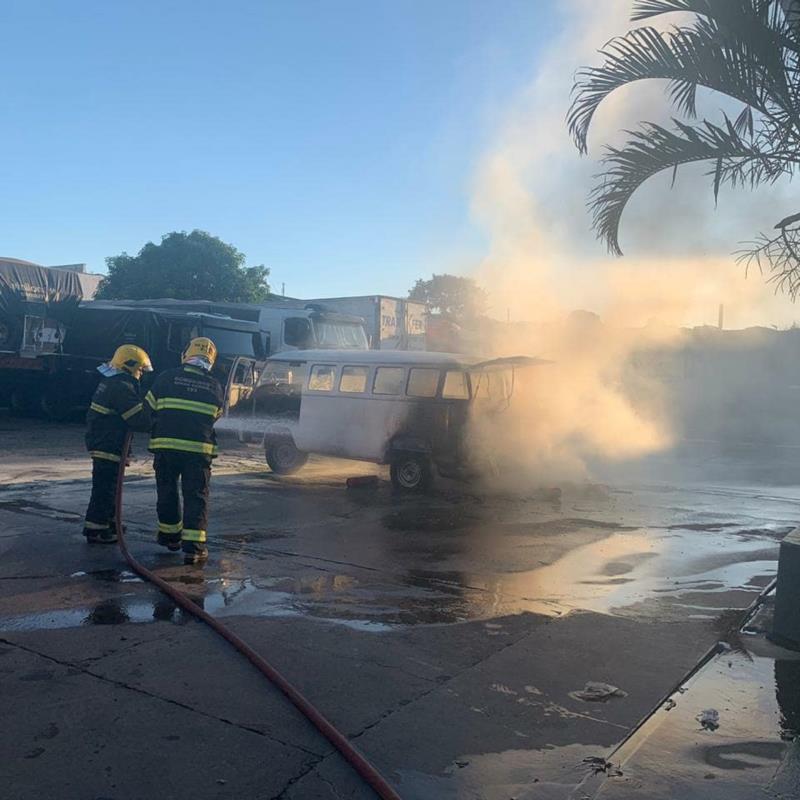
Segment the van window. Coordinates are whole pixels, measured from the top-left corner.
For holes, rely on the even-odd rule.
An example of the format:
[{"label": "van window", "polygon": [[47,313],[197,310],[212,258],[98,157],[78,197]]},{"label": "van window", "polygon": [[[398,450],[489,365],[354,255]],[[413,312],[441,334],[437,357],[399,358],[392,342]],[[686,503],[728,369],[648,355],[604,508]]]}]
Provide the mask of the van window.
[{"label": "van window", "polygon": [[342,369],[340,381],[339,390],[346,393],[362,393],[366,391],[368,371],[368,368],[363,366],[346,366]]},{"label": "van window", "polygon": [[312,368],[309,380],[309,390],[316,391],[332,391],[334,386],[335,367],[332,365],[316,365]]},{"label": "van window", "polygon": [[299,420],[302,388],[306,375],[304,364],[297,362],[268,361],[264,368],[254,394],[254,416],[282,418],[294,421]]},{"label": "van window", "polygon": [[373,387],[373,393],[381,395],[399,395],[403,393],[404,373],[404,369],[396,367],[378,367],[376,371]]},{"label": "van window", "polygon": [[253,385],[255,381],[254,365],[253,361],[243,360],[237,362],[235,371],[231,381],[234,384],[249,386]]},{"label": "van window", "polygon": [[439,380],[440,370],[424,368],[411,368],[407,388],[407,396],[428,398],[436,396]]},{"label": "van window", "polygon": [[469,394],[466,377],[466,373],[459,371],[449,371],[446,373],[442,396],[446,399],[469,399]]}]

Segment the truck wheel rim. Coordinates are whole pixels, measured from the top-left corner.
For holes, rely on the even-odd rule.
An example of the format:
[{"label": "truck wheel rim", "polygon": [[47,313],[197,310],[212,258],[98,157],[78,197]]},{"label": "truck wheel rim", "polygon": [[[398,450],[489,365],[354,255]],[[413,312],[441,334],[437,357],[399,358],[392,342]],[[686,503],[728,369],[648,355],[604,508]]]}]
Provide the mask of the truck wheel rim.
[{"label": "truck wheel rim", "polygon": [[401,464],[398,471],[398,477],[400,484],[407,488],[414,488],[420,483],[422,475],[422,467],[417,461],[408,461]]}]

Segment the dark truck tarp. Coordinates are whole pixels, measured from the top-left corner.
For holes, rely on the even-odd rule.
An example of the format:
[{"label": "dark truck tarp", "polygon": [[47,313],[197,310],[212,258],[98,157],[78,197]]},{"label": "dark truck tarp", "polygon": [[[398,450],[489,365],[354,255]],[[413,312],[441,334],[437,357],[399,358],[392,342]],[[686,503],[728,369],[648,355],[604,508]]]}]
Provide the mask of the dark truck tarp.
[{"label": "dark truck tarp", "polygon": [[261,359],[265,354],[256,345],[259,341],[257,323],[220,316],[194,312],[182,313],[165,308],[152,308],[96,301],[81,304],[64,339],[63,353],[67,355],[93,357],[103,361],[109,359],[117,346],[124,344],[136,344],[148,352],[157,371],[175,366],[180,363],[181,354],[192,335],[206,335],[214,340],[221,360],[242,356]]},{"label": "dark truck tarp", "polygon": [[27,315],[35,315],[68,322],[83,297],[83,291],[78,274],[70,271],[46,268],[31,264],[0,259],[0,317],[8,319],[20,319]]},{"label": "dark truck tarp", "polygon": [[166,342],[168,334],[168,322],[159,314],[146,309],[106,308],[96,307],[91,303],[84,303],[77,309],[64,340],[63,351],[65,355],[93,358],[102,361],[109,359],[117,347],[123,344],[135,344],[147,350],[155,360]]},{"label": "dark truck tarp", "polygon": [[65,270],[52,269],[21,261],[0,258],[0,351],[15,353],[30,349],[33,353],[57,350],[62,333],[58,330],[70,327],[84,290],[77,273]]}]

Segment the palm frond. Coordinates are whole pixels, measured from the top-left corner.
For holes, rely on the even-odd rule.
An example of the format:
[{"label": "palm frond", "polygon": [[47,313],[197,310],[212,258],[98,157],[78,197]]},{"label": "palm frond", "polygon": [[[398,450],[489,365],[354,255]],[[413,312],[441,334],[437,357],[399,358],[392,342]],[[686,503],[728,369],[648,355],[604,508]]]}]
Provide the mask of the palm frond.
[{"label": "palm frond", "polygon": [[[782,113],[772,100],[783,95],[786,81],[782,66],[778,64],[777,75],[760,67],[762,61],[751,56],[752,45],[735,46],[719,41],[715,30],[699,25],[694,28],[684,28],[662,33],[651,27],[636,28],[624,36],[613,39],[601,52],[605,57],[604,66],[584,69],[578,72],[573,90],[573,101],[567,116],[569,130],[579,150],[586,153],[588,130],[597,108],[606,97],[620,87],[640,80],[663,79],[672,82],[672,97],[681,112],[691,115],[694,111],[694,88],[703,86],[729,96],[765,114]],[[786,97],[786,105],[792,106],[792,100]]]},{"label": "palm frond", "polygon": [[606,168],[601,181],[592,191],[589,203],[598,237],[604,239],[611,253],[621,255],[619,229],[623,211],[632,196],[644,182],[661,171],[690,163],[709,161],[715,163],[711,172],[715,196],[722,184],[755,183],[764,180],[771,181],[794,169],[800,161],[800,152],[791,161],[780,157],[738,134],[733,123],[725,117],[725,126],[720,126],[707,122],[694,126],[675,121],[675,131],[650,123],[644,123],[638,131],[629,132],[630,137],[623,147],[606,149],[603,161]]},{"label": "palm frond", "polygon": [[634,0],[631,21],[643,21],[674,12],[691,13],[711,21],[727,35],[746,40],[758,29],[762,29],[761,37],[766,32],[777,47],[787,49],[795,54],[800,53],[800,3],[796,0]]},{"label": "palm frond", "polygon": [[767,282],[774,284],[776,293],[781,292],[786,293],[794,301],[800,293],[800,229],[798,225],[800,214],[795,214],[783,220],[776,226],[780,231],[777,235],[769,236],[761,233],[754,242],[745,243],[745,246],[736,253],[736,261],[744,264],[746,273],[755,266],[763,274],[768,273]]},{"label": "palm frond", "polygon": [[762,22],[767,22],[774,18],[776,8],[780,6],[780,0],[634,0],[631,15],[632,21],[639,21],[674,12],[692,13],[705,17],[723,20],[732,20],[743,17],[752,18]]}]

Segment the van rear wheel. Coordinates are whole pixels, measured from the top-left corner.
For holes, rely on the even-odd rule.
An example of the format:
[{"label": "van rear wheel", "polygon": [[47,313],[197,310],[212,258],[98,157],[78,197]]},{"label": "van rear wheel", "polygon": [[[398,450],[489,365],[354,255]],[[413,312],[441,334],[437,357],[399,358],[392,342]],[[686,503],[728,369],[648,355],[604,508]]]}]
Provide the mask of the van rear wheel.
[{"label": "van rear wheel", "polygon": [[390,476],[393,486],[400,491],[411,492],[423,492],[429,490],[433,481],[433,474],[430,460],[426,455],[418,453],[398,453],[393,456],[390,466]]},{"label": "van rear wheel", "polygon": [[265,442],[265,452],[266,462],[274,473],[284,475],[290,475],[301,469],[306,463],[308,459],[308,454],[299,451],[290,439],[279,439]]}]

